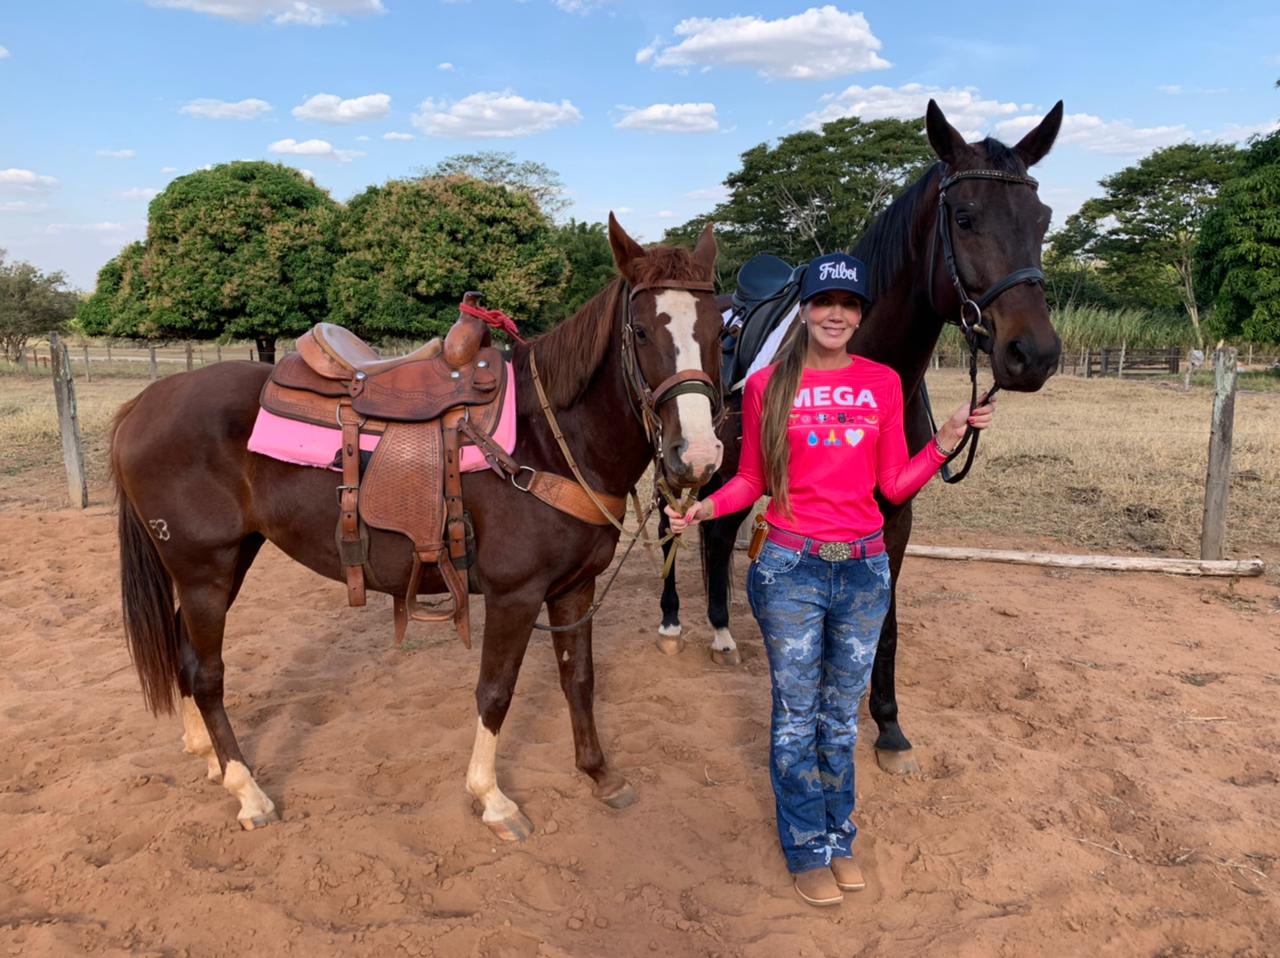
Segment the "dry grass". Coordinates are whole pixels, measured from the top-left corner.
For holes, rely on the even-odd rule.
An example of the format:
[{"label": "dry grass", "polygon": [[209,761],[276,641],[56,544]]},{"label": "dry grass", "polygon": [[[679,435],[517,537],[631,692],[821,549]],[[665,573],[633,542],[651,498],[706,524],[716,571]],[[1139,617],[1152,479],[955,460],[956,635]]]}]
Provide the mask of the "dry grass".
[{"label": "dry grass", "polygon": [[[1201,387],[1184,393],[1171,384],[1055,377],[1037,394],[1000,393],[996,425],[984,438],[973,473],[957,486],[934,482],[921,493],[917,529],[975,528],[1015,536],[1043,534],[1072,547],[1103,551],[1135,550],[1172,555],[1198,556],[1212,401],[1211,389]],[[1228,554],[1275,557],[1280,548],[1280,394],[1245,392],[1237,395],[1229,504]],[[957,370],[930,373],[929,384],[935,412],[940,418],[968,398],[967,375]]]},{"label": "dry grass", "polygon": [[[985,436],[973,473],[957,487],[934,481],[920,496],[916,527],[919,541],[945,543],[971,530],[989,547],[1044,536],[1075,550],[1197,555],[1212,395],[1206,387],[1186,393],[1169,384],[1055,377],[1036,395],[1001,393],[996,426]],[[1280,393],[1243,393],[1237,399],[1228,539],[1229,555],[1280,559]],[[53,390],[46,376],[0,375],[0,503],[58,509],[66,503]],[[107,502],[107,443],[111,417],[118,406],[147,385],[146,378],[99,378],[76,385],[92,498]],[[967,378],[961,370],[931,372],[930,387],[939,416],[967,398]]]}]

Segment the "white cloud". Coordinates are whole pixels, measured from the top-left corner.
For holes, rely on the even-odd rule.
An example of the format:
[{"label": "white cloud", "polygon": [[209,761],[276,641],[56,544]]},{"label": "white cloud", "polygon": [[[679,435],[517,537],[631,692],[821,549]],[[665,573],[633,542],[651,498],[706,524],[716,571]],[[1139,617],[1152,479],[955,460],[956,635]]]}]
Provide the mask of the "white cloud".
[{"label": "white cloud", "polygon": [[117,194],[119,198],[131,201],[149,201],[159,194],[160,190],[156,188],[139,187],[136,187],[121,191]]},{"label": "white cloud", "polygon": [[172,166],[165,166],[160,169],[160,173],[167,174],[171,174],[177,172],[177,168]]},{"label": "white cloud", "polygon": [[306,2],[299,0],[147,0],[151,6],[186,10],[246,22],[257,21],[268,18],[278,25],[322,26],[339,22],[342,15],[356,15],[379,14],[386,12],[381,0],[313,0]]},{"label": "white cloud", "polygon": [[447,72],[455,70],[454,64],[450,62],[443,62],[437,65],[438,70]]},{"label": "white cloud", "polygon": [[45,232],[49,234],[54,235],[70,232],[105,233],[117,233],[125,231],[128,227],[124,224],[112,222],[101,222],[88,224],[68,224],[54,223],[47,226]]},{"label": "white cloud", "polygon": [[341,162],[349,162],[351,159],[366,155],[360,151],[335,149],[328,141],[317,139],[312,139],[300,142],[292,138],[287,138],[271,143],[268,147],[268,152],[283,155],[312,156],[333,158]]},{"label": "white cloud", "polygon": [[47,192],[60,186],[58,182],[53,176],[40,175],[26,169],[8,168],[0,171],[0,189],[15,192],[31,193],[36,192]]},{"label": "white cloud", "polygon": [[355,138],[357,142],[371,142],[371,136],[361,134]]},{"label": "white cloud", "polygon": [[35,214],[43,212],[49,209],[49,204],[41,202],[35,202],[23,200],[0,202],[0,214]]},{"label": "white cloud", "polygon": [[117,150],[107,149],[98,149],[95,154],[100,157],[114,159],[130,159],[134,158],[136,154],[133,149],[121,149]]},{"label": "white cloud", "polygon": [[313,96],[300,106],[293,108],[292,115],[298,119],[332,123],[350,123],[367,121],[384,117],[389,111],[390,95],[379,93],[344,100],[338,96],[330,94],[321,94]]},{"label": "white cloud", "polygon": [[563,100],[559,103],[527,100],[509,91],[476,93],[454,103],[425,99],[412,119],[414,125],[427,136],[466,138],[509,138],[529,135],[581,120],[581,113],[569,100]]},{"label": "white cloud", "polygon": [[642,108],[619,107],[625,111],[625,116],[615,124],[615,128],[667,133],[708,133],[717,131],[719,127],[715,114],[716,106],[710,103],[685,103],[681,104],[655,104]]},{"label": "white cloud", "polygon": [[[1156,149],[1191,140],[1193,132],[1184,124],[1147,127],[1137,127],[1130,120],[1106,121],[1096,116],[1081,113],[1065,115],[1057,141],[1059,145],[1076,145],[1088,151],[1113,156],[1139,156]],[[1008,142],[1015,141],[1040,122],[1040,115],[1018,117],[998,123],[996,127],[996,134]]]},{"label": "white cloud", "polygon": [[[882,42],[872,34],[866,18],[860,13],[845,13],[830,5],[810,9],[798,15],[775,20],[746,16],[717,19],[692,18],[681,21],[673,31],[682,39],[678,44],[661,49],[654,60],[656,66],[683,67],[742,67],[756,70],[763,76],[786,79],[819,79],[887,68],[892,65],[877,54]],[[648,59],[647,48],[636,55],[638,63],[642,53]]]},{"label": "white cloud", "polygon": [[1177,95],[1183,92],[1183,86],[1176,84],[1167,84],[1163,85],[1158,85],[1156,90],[1171,95]]},{"label": "white cloud", "polygon": [[5,59],[10,57],[10,51],[6,48],[0,45],[0,59]]},{"label": "white cloud", "polygon": [[264,100],[253,98],[232,102],[209,98],[202,98],[191,101],[180,108],[179,113],[205,119],[224,120],[252,120],[272,110],[271,105]]},{"label": "white cloud", "polygon": [[722,185],[714,187],[694,190],[686,193],[685,197],[689,199],[702,201],[720,202],[729,199],[729,191]]},{"label": "white cloud", "polygon": [[674,219],[677,215],[674,211],[666,210],[662,210],[657,213],[657,217],[664,219]]},{"label": "white cloud", "polygon": [[1221,129],[1213,133],[1206,133],[1207,138],[1214,141],[1234,143],[1242,143],[1254,136],[1266,136],[1276,131],[1280,126],[1280,122],[1271,121],[1254,124],[1246,124],[1228,123]]},{"label": "white cloud", "polygon": [[915,119],[924,115],[930,98],[936,100],[951,124],[969,140],[980,139],[995,118],[1011,116],[1019,112],[1018,104],[984,99],[972,88],[942,88],[914,83],[895,88],[878,85],[870,87],[851,86],[839,94],[827,95],[821,99],[827,104],[820,110],[806,115],[800,122],[804,128],[815,129],[827,122],[844,117],[855,116],[868,120],[892,118]]},{"label": "white cloud", "polygon": [[635,53],[635,64],[643,64],[651,61],[662,42],[662,37],[655,37],[650,44]]},{"label": "white cloud", "polygon": [[410,141],[416,138],[412,134],[401,132],[391,131],[383,134],[383,139],[390,141]]},{"label": "white cloud", "polygon": [[552,0],[554,6],[564,12],[582,15],[584,16],[594,11],[610,4],[614,0]]}]

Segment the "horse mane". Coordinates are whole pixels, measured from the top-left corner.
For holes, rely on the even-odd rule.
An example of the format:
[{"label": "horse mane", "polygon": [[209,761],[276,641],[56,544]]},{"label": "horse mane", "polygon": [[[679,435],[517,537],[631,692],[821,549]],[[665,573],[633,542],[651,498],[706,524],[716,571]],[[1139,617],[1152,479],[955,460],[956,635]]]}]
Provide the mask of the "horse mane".
[{"label": "horse mane", "polygon": [[[529,356],[536,347],[539,376],[550,403],[554,409],[566,409],[578,400],[604,362],[615,328],[620,326],[619,313],[627,308],[628,284],[618,275],[570,317],[514,352],[514,367],[519,380],[530,379]],[[696,281],[709,279],[705,270],[695,262],[691,251],[680,247],[660,246],[645,249],[645,255],[631,262],[635,285],[666,279]],[[536,414],[540,408],[535,391],[520,391],[517,411],[522,414]]]},{"label": "horse mane", "polygon": [[[869,291],[873,298],[880,296],[913,261],[919,246],[915,233],[920,206],[931,199],[938,179],[950,171],[945,163],[936,162],[879,214],[856,244],[851,254],[867,265],[869,277]],[[1026,175],[1026,167],[1014,150],[996,139],[988,137],[979,143],[970,145],[970,151],[977,157],[976,164],[984,168]]]}]

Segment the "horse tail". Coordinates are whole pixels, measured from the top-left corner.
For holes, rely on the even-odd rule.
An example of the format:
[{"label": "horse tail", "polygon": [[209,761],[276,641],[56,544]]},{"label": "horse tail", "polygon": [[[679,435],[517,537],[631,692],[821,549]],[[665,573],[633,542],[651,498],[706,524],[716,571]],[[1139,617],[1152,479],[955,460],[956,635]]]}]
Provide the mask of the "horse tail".
[{"label": "horse tail", "polygon": [[153,714],[173,713],[180,665],[178,621],[175,612],[173,583],[144,521],[128,497],[121,479],[117,434],[122,423],[137,402],[136,398],[124,405],[116,415],[111,432],[111,470],[117,493],[123,620],[131,659],[138,673],[145,703]]}]

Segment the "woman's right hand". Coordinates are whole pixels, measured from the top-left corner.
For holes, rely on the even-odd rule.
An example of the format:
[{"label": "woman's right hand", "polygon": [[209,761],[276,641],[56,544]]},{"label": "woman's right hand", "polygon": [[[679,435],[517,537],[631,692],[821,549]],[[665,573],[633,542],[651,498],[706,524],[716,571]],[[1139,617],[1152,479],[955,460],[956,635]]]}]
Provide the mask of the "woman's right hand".
[{"label": "woman's right hand", "polygon": [[673,534],[678,536],[688,529],[696,526],[705,520],[714,518],[714,506],[709,500],[702,500],[694,503],[683,516],[670,505],[664,506],[664,511],[668,517],[671,530]]}]

